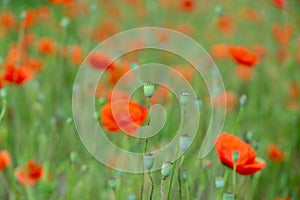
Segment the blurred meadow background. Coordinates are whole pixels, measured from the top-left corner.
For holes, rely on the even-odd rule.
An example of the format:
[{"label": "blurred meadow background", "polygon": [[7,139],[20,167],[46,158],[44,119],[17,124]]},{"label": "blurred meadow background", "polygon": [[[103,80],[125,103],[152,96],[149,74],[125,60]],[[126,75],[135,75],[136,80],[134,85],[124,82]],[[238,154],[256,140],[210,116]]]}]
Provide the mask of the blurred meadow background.
[{"label": "blurred meadow background", "polygon": [[[300,0],[266,0],[262,1],[232,0],[95,0],[0,0],[0,94],[1,98],[0,127],[0,199],[60,200],[67,199],[119,199],[123,200],[146,199],[167,199],[233,199],[228,192],[235,194],[235,199],[257,199],[261,200],[300,199],[300,90]],[[150,62],[164,63],[180,72],[194,87],[197,94],[201,119],[197,137],[180,161],[172,173],[157,171],[150,173],[155,187],[152,195],[150,175],[124,173],[105,166],[91,156],[80,141],[72,117],[72,92],[76,73],[88,53],[100,42],[116,33],[133,28],[145,26],[155,26],[173,29],[188,35],[200,43],[214,60],[222,75],[226,90],[225,94],[220,94],[218,102],[211,102],[216,106],[226,105],[227,112],[224,129],[230,136],[224,134],[224,143],[212,151],[207,158],[199,160],[198,155],[199,149],[210,119],[211,103],[205,86],[199,79],[194,69],[182,59],[164,52],[147,50],[132,52],[120,58],[105,71],[106,75],[96,91],[96,106],[94,115],[99,119],[99,123],[104,126],[111,141],[130,151],[143,152],[144,140],[131,139],[130,134],[119,131],[110,117],[109,103],[111,91],[119,78],[133,67]],[[180,103],[166,88],[157,85],[149,102],[162,104],[168,112],[167,123],[161,132],[149,140],[148,149],[160,142],[167,143],[173,137],[181,122]],[[147,102],[141,87],[135,94],[132,114],[136,124],[147,124]],[[91,67],[101,70],[109,55],[102,51],[94,57],[96,63],[91,63]],[[255,172],[239,168],[255,161],[254,150],[260,163]],[[166,36],[161,35],[161,41],[167,40]],[[120,96],[128,95],[119,90]]]}]

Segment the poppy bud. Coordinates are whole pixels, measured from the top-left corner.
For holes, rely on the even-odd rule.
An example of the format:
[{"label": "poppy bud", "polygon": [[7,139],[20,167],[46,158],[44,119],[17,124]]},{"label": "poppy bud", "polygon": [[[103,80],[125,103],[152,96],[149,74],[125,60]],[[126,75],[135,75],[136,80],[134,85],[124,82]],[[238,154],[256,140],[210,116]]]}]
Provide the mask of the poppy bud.
[{"label": "poppy bud", "polygon": [[222,199],[223,200],[234,200],[235,198],[234,194],[230,193],[231,192],[227,192],[223,194]]},{"label": "poppy bud", "polygon": [[153,95],[154,91],[155,88],[153,83],[149,81],[145,83],[144,84],[144,95],[148,98],[146,99],[150,99]]},{"label": "poppy bud", "polygon": [[215,13],[218,15],[222,15],[224,13],[224,9],[220,6],[216,6],[215,9]]},{"label": "poppy bud", "polygon": [[78,157],[77,153],[73,151],[72,153],[71,151],[70,157],[71,163],[76,163],[78,159]]},{"label": "poppy bud", "polygon": [[186,169],[182,171],[181,176],[183,181],[187,181],[189,176],[189,173],[187,169]]},{"label": "poppy bud", "polygon": [[108,185],[110,189],[115,190],[116,190],[117,186],[117,182],[116,178],[112,177],[108,180]]},{"label": "poppy bud", "polygon": [[65,123],[67,124],[71,124],[73,121],[74,120],[70,117],[67,118]]},{"label": "poppy bud", "polygon": [[150,171],[152,169],[154,162],[154,155],[151,153],[148,153],[144,154],[143,158],[144,166],[145,170]]},{"label": "poppy bud", "polygon": [[170,161],[165,161],[162,166],[161,172],[162,174],[162,179],[164,180],[171,174],[173,167],[173,163]]},{"label": "poppy bud", "polygon": [[244,93],[240,98],[239,100],[240,104],[240,106],[245,106],[245,105],[247,102],[247,97]]},{"label": "poppy bud", "polygon": [[180,135],[179,143],[179,147],[180,151],[184,153],[184,152],[188,151],[187,150],[190,146],[191,142],[191,138],[187,135],[182,135],[181,137]]},{"label": "poppy bud", "polygon": [[239,152],[237,151],[233,151],[232,158],[235,164],[237,162],[239,158]]},{"label": "poppy bud", "polygon": [[70,19],[66,17],[63,17],[60,22],[60,26],[64,28],[66,28],[70,23]]},{"label": "poppy bud", "polygon": [[218,189],[222,189],[224,186],[224,178],[219,176],[217,178],[216,176],[215,183],[215,187]]},{"label": "poppy bud", "polygon": [[6,88],[5,90],[4,88],[0,90],[0,94],[1,98],[5,98],[7,95],[7,93]]},{"label": "poppy bud", "polygon": [[136,200],[136,195],[134,194],[130,194],[127,196],[127,200]]},{"label": "poppy bud", "polygon": [[180,102],[182,105],[186,105],[188,102],[190,94],[189,93],[187,90],[182,90],[180,93]]},{"label": "poppy bud", "polygon": [[89,169],[88,167],[89,166],[85,164],[81,166],[81,170],[83,174],[87,173]]}]

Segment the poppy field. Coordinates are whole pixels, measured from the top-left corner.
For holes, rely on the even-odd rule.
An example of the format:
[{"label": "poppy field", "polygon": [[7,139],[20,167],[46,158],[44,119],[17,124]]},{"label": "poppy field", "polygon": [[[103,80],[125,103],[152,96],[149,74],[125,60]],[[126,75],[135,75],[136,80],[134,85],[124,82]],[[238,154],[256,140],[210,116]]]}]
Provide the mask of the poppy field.
[{"label": "poppy field", "polygon": [[117,200],[212,200],[300,200],[300,0],[267,0],[261,1],[239,0],[118,0],[1,0],[0,6],[0,200],[80,200],[84,199]]}]

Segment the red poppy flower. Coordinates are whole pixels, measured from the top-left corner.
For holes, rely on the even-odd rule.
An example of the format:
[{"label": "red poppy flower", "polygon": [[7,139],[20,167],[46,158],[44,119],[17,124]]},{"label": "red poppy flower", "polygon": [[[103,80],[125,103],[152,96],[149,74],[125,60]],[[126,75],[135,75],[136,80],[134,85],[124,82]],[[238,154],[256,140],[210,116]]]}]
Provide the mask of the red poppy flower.
[{"label": "red poppy flower", "polygon": [[241,66],[237,66],[237,74],[241,79],[245,81],[249,81],[252,80],[253,76],[253,68],[250,68]]},{"label": "red poppy flower", "polygon": [[195,7],[195,1],[193,0],[181,0],[180,5],[180,9],[184,11],[192,11]]},{"label": "red poppy flower", "polygon": [[88,60],[91,66],[97,69],[103,69],[112,70],[116,68],[115,64],[112,62],[111,64],[112,59],[106,54],[102,52],[93,52],[88,58]]},{"label": "red poppy flower", "polygon": [[285,0],[273,0],[274,5],[280,9],[284,9],[285,7]]},{"label": "red poppy flower", "polygon": [[0,14],[0,24],[4,27],[8,28],[8,29],[13,27],[15,23],[15,17],[13,13],[9,12],[3,12],[1,13]]},{"label": "red poppy flower", "polygon": [[218,27],[222,33],[227,34],[232,34],[234,30],[234,25],[231,15],[225,14],[221,14],[219,18],[217,23]]},{"label": "red poppy flower", "polygon": [[[134,135],[137,131],[137,126],[135,125],[141,125],[146,119],[148,114],[147,112],[147,108],[133,101],[129,101],[129,105],[126,100],[117,100],[119,101],[108,102],[102,107],[101,112],[101,122],[104,128],[108,131],[112,133],[114,133],[120,131],[121,129],[124,130],[124,133],[130,136]],[[114,112],[115,116],[113,114],[113,110],[114,108]],[[129,116],[128,114],[129,111]]]},{"label": "red poppy flower", "polygon": [[11,164],[11,160],[9,152],[7,150],[3,150],[1,151],[0,152],[0,172],[5,168],[9,166]]},{"label": "red poppy flower", "polygon": [[217,152],[217,154],[221,162],[225,165],[231,168],[233,168],[234,164],[233,157],[232,159],[233,152],[237,151],[239,153],[239,157],[236,163],[236,170],[239,174],[244,175],[250,175],[255,173],[261,170],[265,167],[265,163],[264,162],[260,162],[256,160],[256,153],[252,147],[248,144],[237,137],[228,133],[224,132],[217,138],[217,139],[215,147]]},{"label": "red poppy flower", "polygon": [[291,24],[287,24],[281,25],[281,26],[276,23],[274,25],[273,23],[272,29],[273,35],[277,42],[282,45],[287,45],[289,44],[291,39],[294,34],[295,33],[294,28]]},{"label": "red poppy flower", "polygon": [[271,144],[268,149],[268,154],[270,159],[277,162],[281,162],[284,161],[285,157],[285,155],[283,151],[279,149],[279,147],[275,144]]},{"label": "red poppy flower", "polygon": [[31,160],[30,159],[27,163],[26,168],[17,168],[15,171],[15,175],[19,183],[26,186],[27,185],[32,186],[39,180],[43,177],[43,167],[35,162]]},{"label": "red poppy flower", "polygon": [[257,55],[249,51],[246,47],[240,46],[233,46],[229,48],[229,52],[232,58],[239,64],[246,66],[251,67],[255,66],[258,62],[259,59]]},{"label": "red poppy flower", "polygon": [[228,55],[228,45],[224,44],[217,44],[213,46],[212,45],[211,51],[212,52],[210,52],[213,58],[218,59],[223,59],[227,57]]},{"label": "red poppy flower", "polygon": [[55,44],[55,42],[50,38],[43,38],[39,41],[38,46],[38,51],[42,54],[47,55],[45,54],[50,54],[54,53],[56,49]]},{"label": "red poppy flower", "polygon": [[29,80],[33,77],[33,73],[28,67],[22,66],[17,67],[13,65],[8,65],[5,69],[4,77],[4,81],[15,84],[20,85]]}]

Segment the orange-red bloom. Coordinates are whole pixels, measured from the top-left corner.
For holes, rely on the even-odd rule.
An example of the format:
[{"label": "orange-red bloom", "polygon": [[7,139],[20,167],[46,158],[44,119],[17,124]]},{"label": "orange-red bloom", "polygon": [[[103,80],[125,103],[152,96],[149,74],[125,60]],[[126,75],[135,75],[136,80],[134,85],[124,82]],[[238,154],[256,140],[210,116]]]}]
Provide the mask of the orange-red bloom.
[{"label": "orange-red bloom", "polygon": [[285,157],[285,156],[284,152],[280,149],[279,148],[276,144],[271,144],[268,149],[268,154],[270,159],[277,162],[281,162],[284,161]]},{"label": "orange-red bloom", "polygon": [[88,59],[89,62],[91,66],[97,69],[103,69],[112,70],[116,68],[115,64],[112,62],[111,62],[112,60],[108,55],[102,52],[92,52]]},{"label": "orange-red bloom", "polygon": [[3,76],[4,81],[15,84],[20,85],[29,80],[33,77],[33,73],[28,67],[22,66],[17,67],[13,65],[8,65],[5,69],[4,78]]},{"label": "orange-red bloom", "polygon": [[7,150],[3,150],[1,151],[0,152],[0,172],[5,168],[9,166],[11,163],[11,158],[9,152]]},{"label": "orange-red bloom", "polygon": [[261,170],[265,167],[265,163],[264,162],[260,162],[256,160],[256,153],[252,147],[248,144],[237,137],[228,133],[224,132],[217,138],[217,139],[215,147],[219,158],[222,163],[227,166],[231,168],[233,168],[234,164],[233,157],[232,159],[233,152],[237,151],[239,153],[239,157],[236,163],[236,170],[239,174],[244,175],[250,175],[255,173]]},{"label": "orange-red bloom", "polygon": [[31,160],[30,159],[27,163],[26,168],[17,168],[15,171],[15,175],[19,183],[25,186],[27,185],[32,186],[39,180],[43,177],[43,167],[35,162]]},{"label": "orange-red bloom", "polygon": [[284,9],[285,7],[285,0],[273,0],[274,5],[280,9]]},{"label": "orange-red bloom", "polygon": [[54,41],[50,38],[43,38],[39,41],[38,46],[38,51],[42,54],[46,55],[47,54],[51,54],[55,52],[56,48],[55,46],[56,46]]},{"label": "orange-red bloom", "polygon": [[229,48],[229,52],[232,58],[239,64],[246,66],[251,67],[255,66],[258,62],[259,59],[257,55],[248,50],[246,47],[242,46],[233,46]]},{"label": "orange-red bloom", "polygon": [[125,134],[129,135],[130,136],[134,135],[137,131],[137,126],[135,125],[141,125],[146,119],[148,114],[147,112],[147,108],[133,101],[129,101],[129,105],[126,100],[117,100],[119,101],[108,102],[102,107],[101,112],[101,122],[104,128],[108,131],[112,133],[119,132],[117,131],[123,130]]}]

